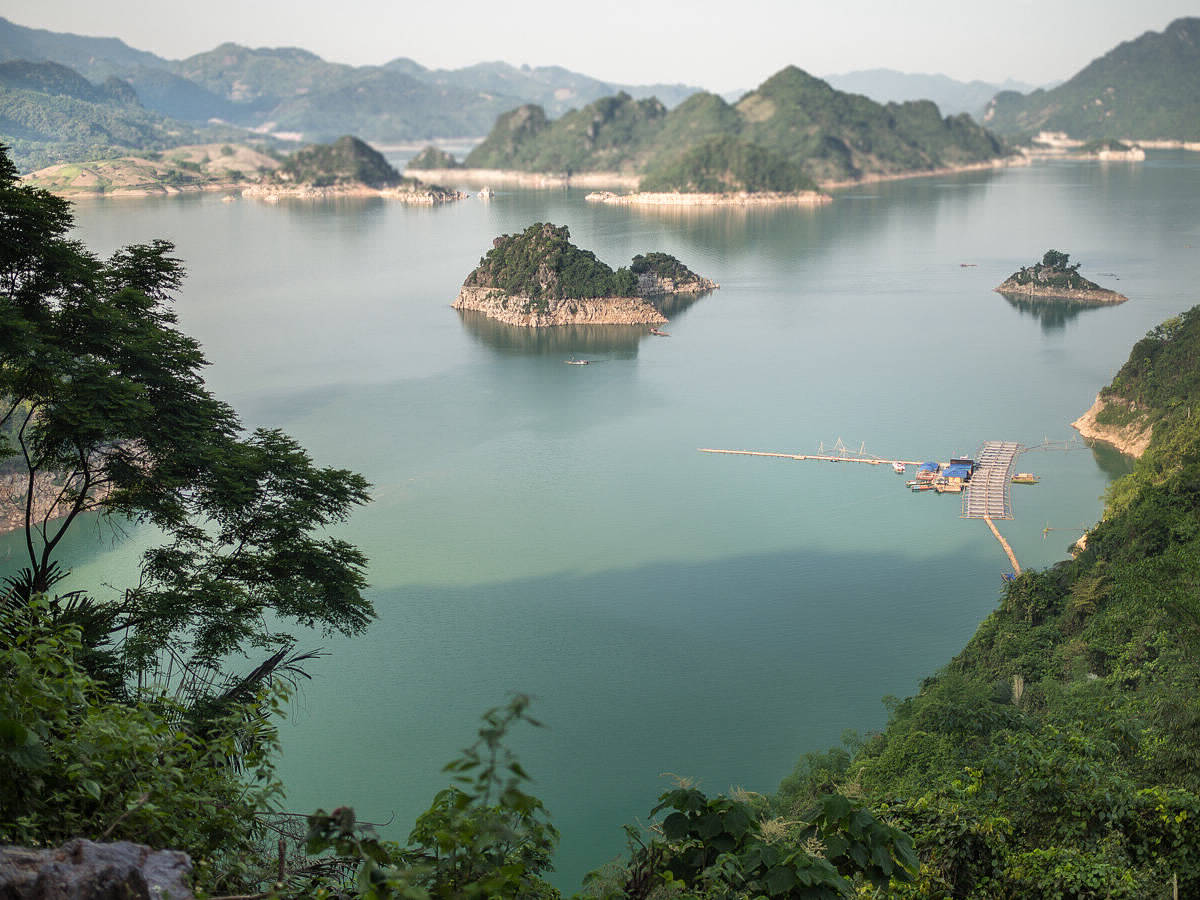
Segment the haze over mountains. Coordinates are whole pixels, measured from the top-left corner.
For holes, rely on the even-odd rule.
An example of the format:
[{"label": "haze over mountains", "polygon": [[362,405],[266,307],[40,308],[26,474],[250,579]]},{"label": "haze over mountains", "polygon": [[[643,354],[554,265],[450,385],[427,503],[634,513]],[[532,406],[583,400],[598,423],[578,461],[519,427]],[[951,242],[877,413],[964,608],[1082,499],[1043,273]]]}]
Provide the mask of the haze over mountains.
[{"label": "haze over mountains", "polygon": [[[701,89],[681,84],[619,85],[554,66],[534,68],[490,61],[458,69],[432,69],[403,57],[378,66],[353,66],[329,62],[300,48],[250,48],[228,43],[180,61],[130,47],[119,39],[87,37],[23,27],[0,17],[0,81],[0,139],[12,145],[14,158],[21,168],[137,150],[154,150],[189,142],[244,139],[248,132],[322,142],[350,132],[379,145],[489,134],[499,116],[525,104],[537,104],[551,121],[604,97],[657,98],[668,111]],[[1025,95],[1006,89],[1029,87],[1013,80],[997,85],[880,69],[829,76],[831,86],[884,103],[932,98],[943,116],[969,111],[977,119],[993,93],[999,92],[987,107],[985,125],[1000,135],[1022,138],[1042,128],[1068,131],[1076,137],[1200,138],[1200,57],[1197,53],[1197,19],[1180,19],[1161,34],[1150,33],[1118,47],[1058,87]]]},{"label": "haze over mountains", "polygon": [[998,95],[990,104],[983,120],[988,127],[1005,134],[1026,135],[1042,130],[1063,131],[1078,139],[1114,138],[1200,140],[1200,17],[1175,19],[1163,32],[1148,32],[1109,51],[1064,83],[1050,90],[1038,90],[1028,95],[1006,92]]}]

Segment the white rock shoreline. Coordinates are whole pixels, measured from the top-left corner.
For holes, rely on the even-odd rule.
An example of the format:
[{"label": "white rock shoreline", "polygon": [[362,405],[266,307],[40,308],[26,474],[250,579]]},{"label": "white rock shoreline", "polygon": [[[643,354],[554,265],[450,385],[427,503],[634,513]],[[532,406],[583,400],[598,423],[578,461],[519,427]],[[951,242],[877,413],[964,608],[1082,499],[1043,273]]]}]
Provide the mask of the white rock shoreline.
[{"label": "white rock shoreline", "polygon": [[668,320],[656,307],[642,297],[628,297],[550,300],[545,302],[545,308],[533,307],[530,298],[509,295],[496,288],[463,286],[452,306],[456,309],[477,311],[505,324],[526,327],[550,327],[562,325],[616,324],[621,325],[652,325],[665,324]]}]

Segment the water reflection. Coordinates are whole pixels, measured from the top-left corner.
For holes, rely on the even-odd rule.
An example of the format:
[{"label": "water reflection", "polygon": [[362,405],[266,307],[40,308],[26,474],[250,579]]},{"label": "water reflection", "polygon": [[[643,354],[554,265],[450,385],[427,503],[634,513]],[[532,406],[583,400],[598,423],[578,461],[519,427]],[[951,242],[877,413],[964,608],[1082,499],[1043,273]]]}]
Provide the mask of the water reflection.
[{"label": "water reflection", "polygon": [[1002,296],[1023,315],[1031,316],[1040,323],[1043,331],[1050,332],[1064,330],[1068,322],[1078,317],[1083,312],[1116,305],[1115,304],[1062,299],[1050,299],[1034,298],[1027,295],[1000,292]]},{"label": "water reflection", "polygon": [[[458,310],[459,317],[467,332],[487,346],[507,354],[530,356],[561,356],[565,359],[575,356],[581,358],[602,354],[609,358],[628,359],[635,358],[642,340],[661,340],[665,338],[650,334],[650,325],[564,325],[540,328],[510,325],[500,322],[474,310]],[[651,299],[652,303],[673,322],[699,300],[712,292],[670,295]],[[670,324],[661,327],[669,332]]]},{"label": "water reflection", "polygon": [[1110,481],[1115,480],[1133,471],[1134,465],[1134,458],[1124,454],[1111,445],[1100,441],[1089,441],[1088,443],[1098,467]]}]

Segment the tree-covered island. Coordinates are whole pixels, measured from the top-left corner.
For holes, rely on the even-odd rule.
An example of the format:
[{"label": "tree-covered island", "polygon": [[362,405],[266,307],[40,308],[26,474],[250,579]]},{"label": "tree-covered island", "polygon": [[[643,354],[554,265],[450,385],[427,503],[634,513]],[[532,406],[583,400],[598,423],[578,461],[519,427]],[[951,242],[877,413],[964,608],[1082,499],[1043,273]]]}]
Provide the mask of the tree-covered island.
[{"label": "tree-covered island", "polygon": [[436,204],[462,199],[465,194],[434,184],[425,184],[401,174],[377,151],[365,142],[351,135],[346,135],[329,144],[311,144],[291,154],[280,167],[258,184],[243,191],[244,195],[271,198],[290,196],[309,198],[342,195],[373,195],[415,204]]},{"label": "tree-covered island", "polygon": [[1045,252],[1040,262],[1028,267],[1022,267],[994,289],[998,293],[1112,304],[1125,302],[1128,298],[1114,291],[1103,288],[1079,274],[1080,262],[1071,264],[1069,254],[1052,249]]},{"label": "tree-covered island", "polygon": [[508,324],[536,327],[570,324],[660,324],[668,321],[652,298],[667,294],[694,294],[716,289],[718,284],[693,272],[673,256],[657,252],[635,256],[630,266],[614,270],[590,252],[571,243],[568,227],[536,222],[520,233],[500,235],[476,268],[468,275],[453,305],[455,309],[477,311]]},{"label": "tree-covered island", "polygon": [[[862,181],[1006,164],[1016,159],[1009,147],[965,115],[943,117],[931,101],[880,104],[860,95],[843,92],[791,65],[733,104],[714,94],[699,92],[670,110],[655,99],[636,99],[622,92],[550,120],[541,106],[525,105],[500,116],[488,137],[464,159],[465,170],[487,171],[490,182],[499,174],[556,176],[581,186],[599,186],[597,179],[608,176],[611,185],[637,183],[638,194],[623,200],[617,194],[593,197],[606,202],[665,202],[658,195],[729,197],[742,194],[742,202],[829,202],[818,189]],[[430,178],[445,161],[429,159]],[[419,173],[421,167],[413,163],[407,172]]]}]

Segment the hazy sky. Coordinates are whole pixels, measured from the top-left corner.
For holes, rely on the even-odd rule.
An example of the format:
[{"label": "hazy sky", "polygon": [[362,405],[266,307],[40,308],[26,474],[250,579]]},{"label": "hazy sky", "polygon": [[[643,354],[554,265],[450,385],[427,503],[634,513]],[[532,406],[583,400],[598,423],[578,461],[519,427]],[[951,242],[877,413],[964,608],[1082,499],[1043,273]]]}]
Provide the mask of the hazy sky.
[{"label": "hazy sky", "polygon": [[993,0],[987,4],[969,0],[640,0],[604,0],[583,4],[569,0],[455,0],[449,2],[377,0],[209,0],[197,3],[169,0],[0,0],[0,15],[24,26],[96,36],[117,36],[134,47],[178,59],[229,41],[251,46],[301,46],[331,61],[375,65],[403,55],[427,66],[453,68],[491,59],[530,65],[559,65],[610,81],[625,83],[682,82],[720,91],[753,87],[789,62],[818,75],[884,67],[910,72],[940,72],[962,80],[1002,81],[1006,76],[1033,83],[1065,79],[1114,45],[1150,30],[1161,31],[1173,18],[1200,14],[1198,0]]}]

